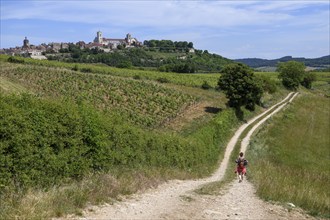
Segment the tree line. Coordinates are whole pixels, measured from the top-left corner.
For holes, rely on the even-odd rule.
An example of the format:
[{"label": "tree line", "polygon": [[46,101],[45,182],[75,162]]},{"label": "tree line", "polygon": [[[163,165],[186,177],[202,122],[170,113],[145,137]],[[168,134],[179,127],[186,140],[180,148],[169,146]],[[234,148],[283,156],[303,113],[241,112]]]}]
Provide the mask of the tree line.
[{"label": "tree line", "polygon": [[174,41],[174,42],[170,40],[145,40],[143,44],[148,47],[153,48],[158,47],[156,48],[160,48],[161,51],[173,51],[185,49],[189,49],[193,48],[193,43],[191,42],[188,43],[187,41]]}]

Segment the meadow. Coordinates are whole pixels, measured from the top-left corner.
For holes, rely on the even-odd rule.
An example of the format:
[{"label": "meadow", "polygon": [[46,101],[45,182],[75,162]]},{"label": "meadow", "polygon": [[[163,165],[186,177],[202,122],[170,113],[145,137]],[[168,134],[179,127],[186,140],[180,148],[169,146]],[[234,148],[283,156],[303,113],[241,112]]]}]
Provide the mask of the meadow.
[{"label": "meadow", "polygon": [[257,188],[257,194],[266,200],[277,201],[284,203],[290,202],[306,210],[311,214],[330,218],[330,195],[329,178],[330,154],[329,150],[330,142],[329,136],[330,130],[330,104],[329,99],[323,95],[308,92],[302,90],[300,94],[293,103],[288,106],[284,111],[279,113],[262,129],[257,134],[251,143],[248,152],[250,163],[249,175],[251,180]]}]

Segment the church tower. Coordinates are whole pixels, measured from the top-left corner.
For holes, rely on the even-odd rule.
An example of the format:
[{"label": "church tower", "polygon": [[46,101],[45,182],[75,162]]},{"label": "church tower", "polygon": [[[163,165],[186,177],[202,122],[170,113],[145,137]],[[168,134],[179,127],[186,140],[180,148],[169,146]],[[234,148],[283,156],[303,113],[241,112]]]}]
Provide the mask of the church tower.
[{"label": "church tower", "polygon": [[26,36],[25,39],[23,41],[23,48],[29,48],[30,46],[29,41]]},{"label": "church tower", "polygon": [[125,39],[128,45],[131,45],[132,41],[131,33],[130,35],[129,33],[127,34]]},{"label": "church tower", "polygon": [[100,30],[99,32],[98,30],[97,35],[94,41],[94,42],[102,44],[103,42],[102,32]]}]

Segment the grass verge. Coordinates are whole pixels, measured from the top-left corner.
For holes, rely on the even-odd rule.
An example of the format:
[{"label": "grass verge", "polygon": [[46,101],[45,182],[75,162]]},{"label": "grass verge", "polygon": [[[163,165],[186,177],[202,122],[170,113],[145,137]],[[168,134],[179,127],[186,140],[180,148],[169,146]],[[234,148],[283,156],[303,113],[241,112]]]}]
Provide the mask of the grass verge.
[{"label": "grass verge", "polygon": [[[105,173],[95,174],[87,176],[80,181],[75,181],[59,186],[55,186],[47,190],[42,190],[32,189],[25,193],[15,193],[9,192],[1,195],[1,200],[0,219],[6,220],[9,219],[49,219],[53,217],[61,217],[69,213],[79,216],[83,214],[82,209],[91,204],[96,205],[107,203],[111,204],[121,200],[124,196],[129,195],[138,191],[142,191],[148,188],[155,187],[168,179],[175,178],[193,178],[183,171],[172,169],[148,168],[142,169],[130,169],[120,168],[118,169],[113,169],[111,173]],[[89,206],[89,211],[93,211],[93,206]]]},{"label": "grass verge", "polygon": [[[219,181],[217,181],[207,184],[204,185],[195,191],[196,193],[201,194],[205,194],[210,195],[215,194],[219,194],[221,190],[225,187],[231,182],[232,182],[236,175],[233,175],[234,168],[233,166],[233,169],[227,168],[227,169],[223,178]],[[241,150],[241,143],[251,129],[258,123],[270,114],[276,110],[279,106],[283,104],[284,103],[280,103],[275,105],[274,106],[268,113],[261,117],[256,120],[244,129],[244,130],[239,137],[231,153],[229,162],[230,161],[235,161],[238,155]],[[293,96],[291,94],[290,98]],[[229,167],[231,167],[230,164]],[[289,100],[288,98],[287,101]]]},{"label": "grass verge", "polygon": [[250,159],[254,161],[254,165],[250,170],[251,180],[257,188],[257,194],[262,198],[266,200],[278,201],[283,203],[290,202],[306,210],[309,214],[330,218],[330,193],[329,178],[330,154],[329,150],[330,142],[329,136],[330,130],[329,122],[330,116],[330,107],[329,98],[307,92],[303,92],[286,110],[277,114],[272,122],[267,124],[255,137],[251,142],[249,152]]}]

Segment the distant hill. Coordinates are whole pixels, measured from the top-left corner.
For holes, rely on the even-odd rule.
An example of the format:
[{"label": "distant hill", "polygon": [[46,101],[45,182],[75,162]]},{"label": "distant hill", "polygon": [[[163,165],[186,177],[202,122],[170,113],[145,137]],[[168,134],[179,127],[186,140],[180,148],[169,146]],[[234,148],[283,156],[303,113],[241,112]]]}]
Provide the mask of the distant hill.
[{"label": "distant hill", "polygon": [[207,50],[200,50],[193,48],[193,43],[184,41],[174,42],[170,40],[152,40],[148,41],[145,41],[144,44],[137,47],[125,47],[121,45],[117,49],[109,50],[101,47],[91,48],[82,48],[78,45],[72,44],[68,44],[68,48],[59,50],[59,52],[46,54],[47,60],[56,60],[68,62],[91,63],[102,63],[111,66],[122,68],[154,69],[163,72],[192,73],[198,72],[201,73],[206,73],[219,72],[223,66],[235,62],[231,60],[216,54],[209,53]]},{"label": "distant hill", "polygon": [[311,67],[325,68],[330,66],[330,55],[326,56],[325,56],[318,58],[314,58],[310,59],[306,58],[295,58],[291,56],[287,56],[277,59],[270,60],[257,58],[253,58],[237,59],[234,61],[238,62],[243,63],[253,68],[268,67],[276,67],[277,63],[281,62],[294,61],[303,62],[306,66]]}]

